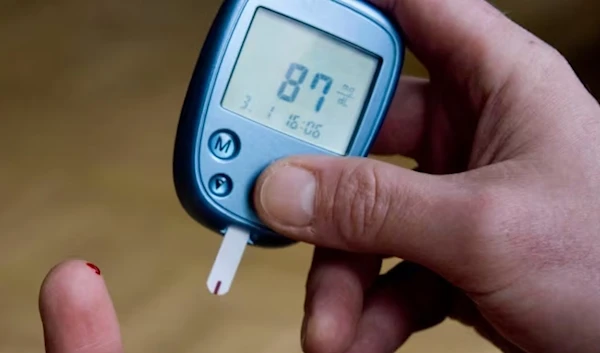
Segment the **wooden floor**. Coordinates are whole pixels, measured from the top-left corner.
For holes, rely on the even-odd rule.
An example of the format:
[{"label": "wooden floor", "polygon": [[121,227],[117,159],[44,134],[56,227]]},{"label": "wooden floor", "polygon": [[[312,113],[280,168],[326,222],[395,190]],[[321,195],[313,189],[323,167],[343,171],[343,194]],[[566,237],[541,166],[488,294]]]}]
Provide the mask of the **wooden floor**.
[{"label": "wooden floor", "polygon": [[[219,1],[211,0],[138,1],[4,0],[0,12],[0,353],[41,352],[43,348],[37,309],[38,288],[47,270],[57,262],[68,257],[86,258],[98,264],[107,278],[122,324],[127,352],[228,352],[263,353],[298,352],[304,281],[312,250],[306,245],[277,251],[249,249],[231,295],[219,299],[208,294],[204,282],[221,240],[193,222],[181,208],[174,193],[171,176],[171,154],[179,110],[191,70]],[[588,63],[600,62],[586,53],[598,53],[598,5],[593,1],[512,1],[499,2],[512,15],[566,51],[588,77],[595,75]],[[497,352],[469,330],[450,322],[411,339],[403,352]],[[423,72],[411,59],[407,73]]]}]

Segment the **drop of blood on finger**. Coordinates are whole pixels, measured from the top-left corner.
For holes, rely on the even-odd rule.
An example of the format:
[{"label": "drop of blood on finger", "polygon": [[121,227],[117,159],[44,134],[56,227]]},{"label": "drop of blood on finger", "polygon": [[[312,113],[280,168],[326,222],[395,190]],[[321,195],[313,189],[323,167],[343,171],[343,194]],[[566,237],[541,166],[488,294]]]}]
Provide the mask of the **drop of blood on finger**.
[{"label": "drop of blood on finger", "polygon": [[86,265],[90,268],[94,270],[97,275],[100,275],[101,273],[100,269],[95,265],[91,263],[86,263]]}]

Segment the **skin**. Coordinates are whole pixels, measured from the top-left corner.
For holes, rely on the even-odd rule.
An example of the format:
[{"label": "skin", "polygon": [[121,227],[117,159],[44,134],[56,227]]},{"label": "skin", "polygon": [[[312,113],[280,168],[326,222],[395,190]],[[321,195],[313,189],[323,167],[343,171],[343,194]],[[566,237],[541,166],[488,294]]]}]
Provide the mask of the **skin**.
[{"label": "skin", "polygon": [[[411,50],[429,70],[431,80],[404,78],[374,151],[381,154],[402,154],[415,158],[421,166],[417,172],[370,159],[297,156],[274,163],[259,179],[254,197],[257,210],[264,223],[290,238],[317,245],[307,284],[306,307],[302,338],[305,353],[382,353],[396,351],[412,333],[433,326],[449,316],[470,325],[506,352],[596,352],[600,343],[600,107],[558,52],[511,21],[484,0],[376,0],[376,4],[401,23]],[[379,276],[381,259],[389,255],[406,260],[389,273]]]},{"label": "skin", "polygon": [[[417,172],[370,159],[299,156],[276,162],[262,174],[256,185],[255,206],[263,222],[290,238],[315,245],[316,250],[307,283],[305,316],[302,328],[302,346],[306,353],[392,353],[414,333],[434,326],[449,317],[470,325],[505,352],[539,353],[596,352],[600,344],[600,138],[600,106],[579,81],[566,60],[559,53],[517,25],[483,0],[372,0],[401,24],[411,50],[428,68],[431,80],[405,77],[399,85],[395,100],[373,151],[380,154],[401,154],[415,158],[420,166]],[[47,353],[118,353],[123,352],[117,318],[103,279],[81,261],[66,261],[50,271],[40,291],[40,307]],[[380,276],[382,258],[391,256],[405,260],[389,272]]]},{"label": "skin", "polygon": [[113,304],[102,276],[98,274],[83,261],[79,260],[69,260],[55,266],[48,274],[44,280],[40,291],[39,306],[43,327],[46,353],[123,353],[119,325]]}]

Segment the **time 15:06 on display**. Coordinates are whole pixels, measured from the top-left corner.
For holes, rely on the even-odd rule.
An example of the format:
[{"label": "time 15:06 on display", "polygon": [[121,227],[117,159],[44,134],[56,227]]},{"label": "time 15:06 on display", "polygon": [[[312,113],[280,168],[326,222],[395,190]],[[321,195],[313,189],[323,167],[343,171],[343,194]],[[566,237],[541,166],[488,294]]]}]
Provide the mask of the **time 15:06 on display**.
[{"label": "time 15:06 on display", "polygon": [[291,114],[286,122],[286,126],[290,129],[295,131],[299,131],[305,135],[311,137],[315,139],[319,139],[321,137],[321,133],[320,129],[324,126],[320,124],[313,121],[303,121],[299,115]]}]

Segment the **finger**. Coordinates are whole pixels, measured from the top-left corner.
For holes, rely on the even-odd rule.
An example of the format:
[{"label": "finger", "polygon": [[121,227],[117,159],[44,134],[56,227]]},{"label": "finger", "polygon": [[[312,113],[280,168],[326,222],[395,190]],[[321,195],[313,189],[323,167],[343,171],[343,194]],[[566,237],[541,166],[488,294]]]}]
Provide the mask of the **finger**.
[{"label": "finger", "polygon": [[118,321],[108,292],[99,270],[95,266],[82,261],[72,260],[61,263],[53,268],[43,282],[40,293],[40,310],[44,333],[46,352],[51,353],[122,353],[122,345]]},{"label": "finger", "polygon": [[394,353],[415,332],[429,328],[438,324],[446,318],[450,307],[449,293],[451,287],[437,276],[423,268],[404,261],[382,277],[373,288],[366,301],[364,311],[360,320],[355,340],[347,353]]},{"label": "finger", "polygon": [[[369,0],[374,4],[392,15],[401,26],[412,52],[425,64],[432,77],[441,76],[453,78],[455,83],[459,83],[469,92],[486,94],[492,91],[506,80],[514,68],[517,60],[530,61],[525,54],[531,51],[532,45],[541,41],[517,25],[486,1],[479,0]],[[475,102],[483,97],[473,96]]]},{"label": "finger", "polygon": [[274,163],[260,176],[256,186],[254,201],[258,215],[266,224],[278,232],[298,241],[307,242],[318,246],[354,252],[391,255],[423,265],[437,272],[456,269],[457,257],[464,258],[471,242],[472,228],[477,220],[481,205],[473,188],[460,176],[436,176],[423,174],[370,159],[298,156]]},{"label": "finger", "polygon": [[425,136],[427,100],[429,84],[429,80],[413,77],[402,77],[386,118],[371,152],[375,154],[385,155],[400,154],[407,157],[414,158],[418,158],[422,152]]},{"label": "finger", "polygon": [[340,353],[345,352],[354,339],[356,328],[362,312],[364,292],[369,288],[378,276],[381,266],[381,259],[375,256],[367,255],[359,255],[328,249],[316,248],[311,269],[307,283],[307,290],[302,337],[302,344],[304,352],[311,353]]}]

